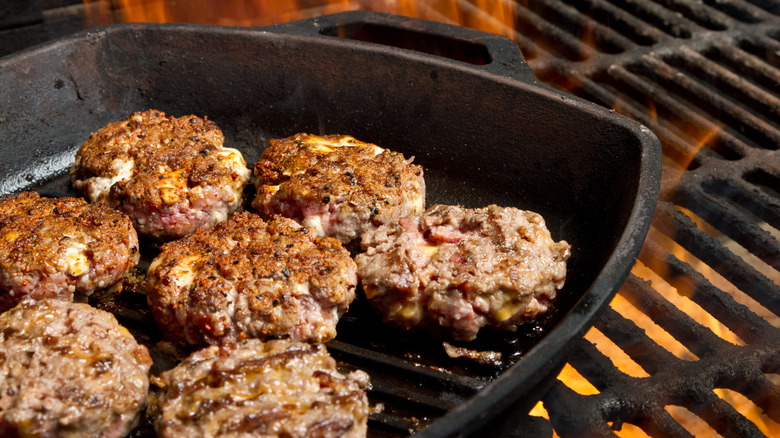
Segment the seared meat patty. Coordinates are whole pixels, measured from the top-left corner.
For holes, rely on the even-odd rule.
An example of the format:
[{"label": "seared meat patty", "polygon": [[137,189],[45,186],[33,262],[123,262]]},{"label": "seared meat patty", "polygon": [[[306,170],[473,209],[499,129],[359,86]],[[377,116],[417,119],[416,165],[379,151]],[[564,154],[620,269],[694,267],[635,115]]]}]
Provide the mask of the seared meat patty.
[{"label": "seared meat patty", "polygon": [[175,239],[188,234],[199,228],[207,228],[227,219],[230,214],[242,206],[243,189],[252,175],[239,150],[223,147],[224,135],[214,122],[191,115],[176,118],[154,110],[130,114],[125,121],[113,122],[94,133],[80,148],[72,168],[72,183],[77,192],[93,203],[103,201],[127,214],[140,234],[160,239]]},{"label": "seared meat patty", "polygon": [[257,195],[252,204],[255,209],[264,214],[281,214],[316,230],[319,235],[334,237],[346,244],[377,226],[395,221],[400,217],[418,215],[424,210],[425,190],[422,167],[412,164],[399,153],[343,135],[318,136],[307,134],[299,134],[280,140],[272,140],[254,169],[257,180]]},{"label": "seared meat patty", "polygon": [[152,362],[146,348],[138,344],[129,332],[121,326],[111,314],[84,304],[51,299],[45,299],[37,302],[28,299],[0,316],[0,419],[0,437],[44,437],[67,436],[113,438],[126,436],[137,423],[140,414],[147,402],[148,374]]},{"label": "seared meat patty", "polygon": [[222,347],[213,346],[197,351],[173,369],[162,374],[161,381],[162,387],[149,410],[159,437],[364,437],[367,432],[368,402],[364,389],[369,385],[368,375],[361,371],[355,371],[346,376],[337,372],[336,363],[322,344],[310,344],[285,340],[262,341],[251,339]]},{"label": "seared meat patty", "polygon": [[512,331],[519,323],[531,321],[545,312],[563,286],[566,275],[566,262],[570,255],[570,246],[566,241],[555,242],[546,227],[543,218],[538,214],[509,207],[504,208],[493,205],[477,209],[466,209],[456,206],[433,205],[419,218],[402,218],[398,223],[387,225],[365,235],[362,242],[365,253],[357,255],[358,273],[366,296],[387,322],[404,329],[431,328],[457,340],[472,341],[483,326]]},{"label": "seared meat patty", "polygon": [[0,295],[0,312],[9,309],[26,297],[37,299],[48,297],[72,300],[76,291],[89,296],[95,289],[107,287],[115,283],[139,260],[138,237],[129,219],[124,215],[108,207],[88,204],[83,199],[71,198],[61,198],[57,199],[42,197],[32,191],[0,198],[0,289],[4,290]]},{"label": "seared meat patty", "polygon": [[313,231],[287,218],[277,217],[267,222],[254,214],[243,212],[210,230],[201,230],[178,241],[166,243],[149,268],[147,279],[147,296],[149,305],[160,327],[170,340],[187,342],[194,345],[233,342],[247,337],[254,338],[288,337],[294,340],[325,342],[335,337],[337,322],[354,298],[357,280],[355,263],[339,241],[331,238],[318,238]]}]

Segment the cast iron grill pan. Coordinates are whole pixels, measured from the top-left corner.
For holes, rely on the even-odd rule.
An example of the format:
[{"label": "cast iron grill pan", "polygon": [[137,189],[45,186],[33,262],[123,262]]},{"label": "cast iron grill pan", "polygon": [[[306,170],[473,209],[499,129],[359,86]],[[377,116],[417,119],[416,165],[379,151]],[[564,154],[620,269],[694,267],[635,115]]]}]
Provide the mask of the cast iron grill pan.
[{"label": "cast iron grill pan", "polygon": [[[178,24],[122,24],[85,32],[0,59],[0,194],[32,189],[50,196],[73,195],[67,172],[77,148],[93,131],[134,111],[155,108],[177,116],[193,113],[213,119],[226,134],[226,145],[240,149],[250,164],[258,158],[269,140],[302,132],[350,135],[411,156],[426,169],[427,203],[452,203],[476,208],[496,202],[542,213],[554,238],[572,243],[567,281],[552,310],[540,320],[513,333],[484,332],[468,347],[502,352],[502,363],[491,367],[445,356],[440,341],[387,328],[364,301],[358,298],[339,325],[339,336],[328,347],[344,369],[361,368],[370,373],[375,388],[369,394],[372,404],[385,407],[371,416],[370,435],[464,436],[476,430],[513,402],[533,406],[564,362],[573,340],[581,335],[624,280],[642,244],[652,216],[660,180],[660,150],[657,139],[645,127],[598,106],[544,87],[534,79],[514,42],[499,36],[432,22],[368,12],[349,12],[260,29]],[[96,295],[92,303],[113,311],[153,352],[156,372],[172,365],[169,358],[154,346],[159,339],[140,291],[128,286],[119,296]],[[156,252],[154,243],[142,243],[146,264]],[[148,435],[148,425],[136,433]]]}]

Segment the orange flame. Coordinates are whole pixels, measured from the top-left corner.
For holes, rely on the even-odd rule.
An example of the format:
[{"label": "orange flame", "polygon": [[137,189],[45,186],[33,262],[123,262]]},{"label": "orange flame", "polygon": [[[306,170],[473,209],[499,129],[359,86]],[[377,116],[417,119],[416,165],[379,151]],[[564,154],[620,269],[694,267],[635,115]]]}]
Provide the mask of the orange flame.
[{"label": "orange flame", "polygon": [[[675,277],[662,261],[649,267],[638,261],[632,269],[632,274],[644,280],[652,282],[652,287],[674,306],[727,342],[737,345],[745,345],[741,339],[707,311],[689,299],[694,285],[678,282],[666,281]],[[672,239],[652,227],[647,239],[658,244],[667,252],[681,261],[690,265],[714,286],[732,295],[736,301],[744,305],[776,327],[780,327],[780,317],[753,300],[716,272],[714,268],[699,260]],[[650,338],[682,360],[695,361],[699,359],[683,345],[618,293],[610,304],[613,310],[636,323]],[[713,392],[756,425],[767,436],[780,436],[780,425],[769,417],[749,399],[737,392],[716,387]],[[592,327],[584,337],[595,345],[601,352],[610,358],[615,366],[627,375],[639,378],[648,376],[645,371],[597,329]],[[780,274],[740,247],[722,235],[713,227],[689,210],[678,208],[690,217],[697,227],[714,237],[718,238],[736,254],[749,261],[759,270],[776,283],[780,285]],[[680,406],[666,406],[667,412],[679,423],[694,436],[718,436],[717,432],[695,414]],[[711,129],[689,129],[693,139],[691,150],[676,163],[683,169],[687,168],[701,149],[707,147],[722,134],[723,125],[713,125]],[[581,396],[599,393],[583,376],[567,365],[558,378]],[[624,423],[620,430],[614,432],[621,437],[647,437],[646,433],[638,427]],[[650,120],[657,121],[659,117],[655,102],[648,98],[646,115]],[[533,414],[547,416],[541,403],[534,408]],[[613,109],[619,111],[624,102],[619,99],[613,104]],[[766,376],[776,382],[780,377]]]},{"label": "orange flame", "polygon": [[462,0],[442,0],[426,2],[411,0],[392,0],[372,1],[350,0],[289,0],[285,1],[263,0],[226,1],[222,0],[195,0],[188,2],[172,0],[119,0],[112,2],[97,0],[83,0],[87,7],[87,21],[90,26],[97,26],[123,22],[178,22],[250,27],[270,25],[350,10],[364,10],[391,13],[460,25],[511,37],[513,32],[513,2],[502,0],[477,0],[469,2]]}]

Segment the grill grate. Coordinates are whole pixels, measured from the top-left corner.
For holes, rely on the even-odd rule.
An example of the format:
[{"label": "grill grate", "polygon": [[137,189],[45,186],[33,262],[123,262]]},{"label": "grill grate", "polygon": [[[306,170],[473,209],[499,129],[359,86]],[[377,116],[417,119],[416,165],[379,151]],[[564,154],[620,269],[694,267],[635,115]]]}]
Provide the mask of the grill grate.
[{"label": "grill grate", "polygon": [[[644,376],[634,377],[623,371],[586,336],[568,363],[595,388],[597,394],[581,395],[559,379],[543,399],[543,405],[558,436],[613,436],[628,423],[651,436],[690,436],[705,429],[726,436],[760,436],[780,430],[780,274],[780,152],[780,5],[773,1],[664,1],[586,0],[566,3],[552,0],[530,0],[516,3],[517,40],[536,76],[545,83],[613,109],[646,125],[661,139],[664,152],[664,183],[653,226],[634,270],[618,295],[684,346],[692,356],[680,359],[613,304],[594,326],[644,371]],[[690,299],[739,338],[738,345],[728,341],[675,304],[680,296]],[[725,388],[742,395],[766,415],[762,420],[751,419],[715,393],[716,388]],[[708,425],[688,426],[668,406],[682,406]],[[715,286],[703,272],[713,272],[723,279]],[[680,259],[679,253],[692,255],[697,264]]]}]

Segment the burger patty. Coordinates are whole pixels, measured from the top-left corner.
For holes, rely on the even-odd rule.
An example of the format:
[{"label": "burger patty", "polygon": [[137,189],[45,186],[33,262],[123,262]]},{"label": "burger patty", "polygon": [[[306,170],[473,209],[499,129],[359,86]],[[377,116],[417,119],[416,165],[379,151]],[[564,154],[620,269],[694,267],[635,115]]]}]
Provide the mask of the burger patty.
[{"label": "burger patty", "polygon": [[0,198],[0,286],[5,292],[0,295],[0,312],[9,309],[26,297],[37,299],[48,297],[72,300],[75,291],[88,295],[96,289],[110,286],[122,278],[125,273],[139,261],[138,238],[130,220],[124,215],[105,206],[88,204],[83,199],[71,198],[61,198],[57,199],[42,197],[33,192],[24,192],[19,194]]},{"label": "burger patty", "polygon": [[354,298],[357,281],[356,266],[346,249],[336,239],[316,237],[314,232],[290,219],[278,217],[266,222],[257,215],[243,212],[210,230],[201,230],[178,241],[166,243],[148,269],[147,292],[148,303],[159,326],[170,340],[187,342],[194,345],[233,342],[246,338],[288,337],[294,340],[325,342],[335,337],[337,322]]},{"label": "burger patty", "polygon": [[128,331],[119,325],[111,314],[83,304],[51,299],[44,299],[40,301],[26,300],[0,316],[0,437],[40,437],[71,436],[111,438],[125,436],[135,426],[146,403],[149,383],[147,374],[152,362],[146,348],[138,344]]},{"label": "burger patty", "polygon": [[336,363],[322,344],[310,344],[285,340],[262,341],[251,339],[236,344],[208,347],[194,353],[175,368],[160,375],[162,387],[148,410],[159,437],[344,437],[364,437],[367,432],[368,402],[364,389],[369,386],[368,375],[361,371],[355,371],[346,376],[337,372]]},{"label": "burger patty", "polygon": [[223,147],[224,135],[214,122],[191,115],[176,118],[154,110],[130,114],[125,121],[113,122],[91,135],[78,151],[72,169],[72,182],[76,191],[93,203],[103,201],[127,214],[140,234],[160,239],[175,239],[188,234],[199,228],[207,228],[227,219],[230,214],[242,206],[244,186],[249,182],[251,174],[239,150]]},{"label": "burger patty", "polygon": [[299,134],[280,140],[272,140],[255,167],[257,195],[251,206],[263,214],[279,214],[293,219],[305,226],[314,228],[320,236],[331,236],[346,244],[380,225],[395,221],[400,217],[418,215],[424,210],[425,190],[422,167],[412,164],[399,153],[343,135],[318,136],[309,134]]},{"label": "burger patty", "polygon": [[361,242],[365,253],[356,256],[361,284],[373,307],[379,311],[387,322],[404,329],[428,328],[457,340],[471,341],[482,327],[488,326],[503,330],[514,330],[518,324],[530,321],[545,313],[564,283],[566,275],[566,263],[570,255],[570,246],[566,241],[554,242],[540,214],[514,208],[491,205],[485,208],[467,209],[457,206],[433,205],[419,218],[402,218],[398,223],[386,225],[366,234]]}]

